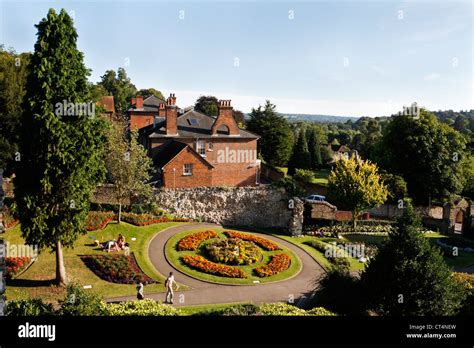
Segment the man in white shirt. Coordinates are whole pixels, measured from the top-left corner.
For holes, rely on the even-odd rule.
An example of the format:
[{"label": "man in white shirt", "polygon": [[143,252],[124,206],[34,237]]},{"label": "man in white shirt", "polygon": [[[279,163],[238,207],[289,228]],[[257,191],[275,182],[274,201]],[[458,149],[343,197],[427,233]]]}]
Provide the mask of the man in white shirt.
[{"label": "man in white shirt", "polygon": [[179,286],[175,281],[174,276],[172,271],[169,275],[165,282],[166,292],[166,298],[165,303],[173,304],[173,300],[174,294],[173,289],[173,285],[176,285],[176,290],[180,289],[179,288]]}]

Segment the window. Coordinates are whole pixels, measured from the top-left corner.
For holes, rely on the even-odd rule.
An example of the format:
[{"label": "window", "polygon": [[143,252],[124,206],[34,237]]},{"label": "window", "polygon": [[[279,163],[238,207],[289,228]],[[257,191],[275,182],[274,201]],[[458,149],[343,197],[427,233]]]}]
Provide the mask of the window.
[{"label": "window", "polygon": [[189,118],[188,121],[189,124],[193,126],[198,126],[199,124],[198,120],[194,118]]},{"label": "window", "polygon": [[184,164],[183,171],[183,175],[187,176],[191,176],[192,174],[192,172],[193,164]]},{"label": "window", "polygon": [[213,151],[213,142],[209,142],[208,145],[208,151]]},{"label": "window", "polygon": [[198,140],[197,143],[197,152],[203,157],[205,157],[206,153],[205,144],[205,140]]}]

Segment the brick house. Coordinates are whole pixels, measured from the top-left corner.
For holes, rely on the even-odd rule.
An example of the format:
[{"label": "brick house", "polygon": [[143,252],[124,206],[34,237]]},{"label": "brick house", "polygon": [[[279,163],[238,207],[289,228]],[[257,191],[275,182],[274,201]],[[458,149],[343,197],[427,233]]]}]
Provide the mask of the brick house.
[{"label": "brick house", "polygon": [[131,106],[128,110],[129,117],[130,121],[130,126],[136,129],[140,129],[153,124],[156,116],[160,115],[160,116],[164,117],[164,113],[160,112],[159,108],[165,101],[160,99],[153,95],[145,99],[141,96],[137,96],[133,99],[132,97]]},{"label": "brick house", "polygon": [[334,144],[330,143],[325,145],[331,151],[329,151],[332,155],[332,160],[327,164],[331,165],[335,165],[335,163],[339,160],[343,158],[347,159],[352,158],[359,158],[358,153],[356,150],[351,149],[345,145]]},{"label": "brick house", "polygon": [[[220,100],[218,107],[218,117],[213,117],[190,109],[186,112],[177,107],[175,94],[171,94],[167,101],[159,103],[153,113],[150,109],[145,112],[138,113],[134,110],[130,114],[131,127],[139,128],[139,138],[152,158],[158,174],[156,180],[160,182],[162,186],[174,188],[212,186],[254,186],[259,184],[260,162],[257,158],[257,144],[258,136],[238,127],[232,115],[233,110],[230,100]],[[138,96],[135,100],[137,107],[141,105]]]},{"label": "brick house", "polygon": [[103,110],[102,115],[106,117],[107,119],[112,120],[115,118],[114,96],[104,96],[98,101],[97,101],[96,105],[102,108],[103,108]]}]

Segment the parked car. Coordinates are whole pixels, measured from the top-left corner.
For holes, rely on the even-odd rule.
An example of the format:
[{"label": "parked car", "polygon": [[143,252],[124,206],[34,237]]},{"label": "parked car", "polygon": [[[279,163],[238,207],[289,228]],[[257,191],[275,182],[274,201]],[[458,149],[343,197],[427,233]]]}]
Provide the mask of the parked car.
[{"label": "parked car", "polygon": [[312,203],[325,201],[326,197],[325,196],[313,194],[314,195],[310,195],[304,198],[305,202]]}]

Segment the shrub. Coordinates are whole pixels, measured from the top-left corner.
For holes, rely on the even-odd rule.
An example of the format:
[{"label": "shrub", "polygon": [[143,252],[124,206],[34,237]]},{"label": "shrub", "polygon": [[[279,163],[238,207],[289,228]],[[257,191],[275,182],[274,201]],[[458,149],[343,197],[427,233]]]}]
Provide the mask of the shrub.
[{"label": "shrub", "polygon": [[102,298],[98,295],[90,292],[86,292],[83,287],[77,284],[68,284],[65,298],[59,301],[60,306],[59,313],[60,315],[75,316],[96,316],[107,315],[108,313],[106,305],[102,300]]},{"label": "shrub", "polygon": [[335,316],[337,315],[333,312],[326,309],[322,307],[316,307],[314,308],[306,311],[307,316],[308,315],[315,316]]},{"label": "shrub", "polygon": [[170,305],[165,304],[149,299],[138,301],[129,301],[117,303],[108,304],[107,307],[109,315],[118,316],[175,316],[182,315],[182,312],[178,309]]},{"label": "shrub", "polygon": [[169,222],[187,222],[192,221],[189,219],[182,218],[178,218],[158,217],[151,214],[145,214],[125,213],[121,214],[122,220],[131,224],[138,226],[145,226],[158,223]]},{"label": "shrub", "polygon": [[474,274],[462,273],[454,272],[453,277],[456,281],[458,283],[463,287],[466,293],[466,297],[462,305],[460,312],[461,315],[474,315]]},{"label": "shrub", "polygon": [[258,245],[268,251],[281,250],[281,247],[277,244],[264,238],[262,238],[252,234],[238,232],[232,231],[224,231],[224,234],[231,238],[238,238],[243,240],[250,241]]},{"label": "shrub", "polygon": [[315,179],[315,176],[313,171],[304,169],[296,169],[294,176],[295,179],[303,182],[310,183]]},{"label": "shrub", "polygon": [[306,315],[306,311],[295,306],[289,304],[283,303],[266,303],[259,306],[258,313],[259,315],[276,316],[302,316]]},{"label": "shrub", "polygon": [[251,304],[240,304],[238,305],[231,305],[221,309],[211,310],[213,309],[202,312],[199,312],[193,315],[201,315],[224,316],[245,316],[254,315],[258,310],[258,306]]},{"label": "shrub", "polygon": [[44,303],[42,299],[38,298],[33,298],[33,299],[10,301],[6,301],[5,315],[10,316],[31,316],[54,315],[54,310],[53,305],[48,303]]},{"label": "shrub", "polygon": [[244,271],[238,268],[231,266],[224,265],[211,262],[201,256],[193,255],[188,255],[181,258],[186,265],[190,267],[206,273],[232,278],[246,278],[246,275]]},{"label": "shrub", "polygon": [[293,197],[302,197],[305,193],[304,191],[295,179],[292,178],[287,176],[275,182],[274,182],[270,185],[271,187],[284,188],[289,195]]},{"label": "shrub", "polygon": [[291,263],[291,258],[286,254],[277,254],[272,256],[271,257],[271,261],[266,265],[259,267],[255,269],[255,273],[260,277],[264,277],[271,276],[275,275],[288,269]]}]

